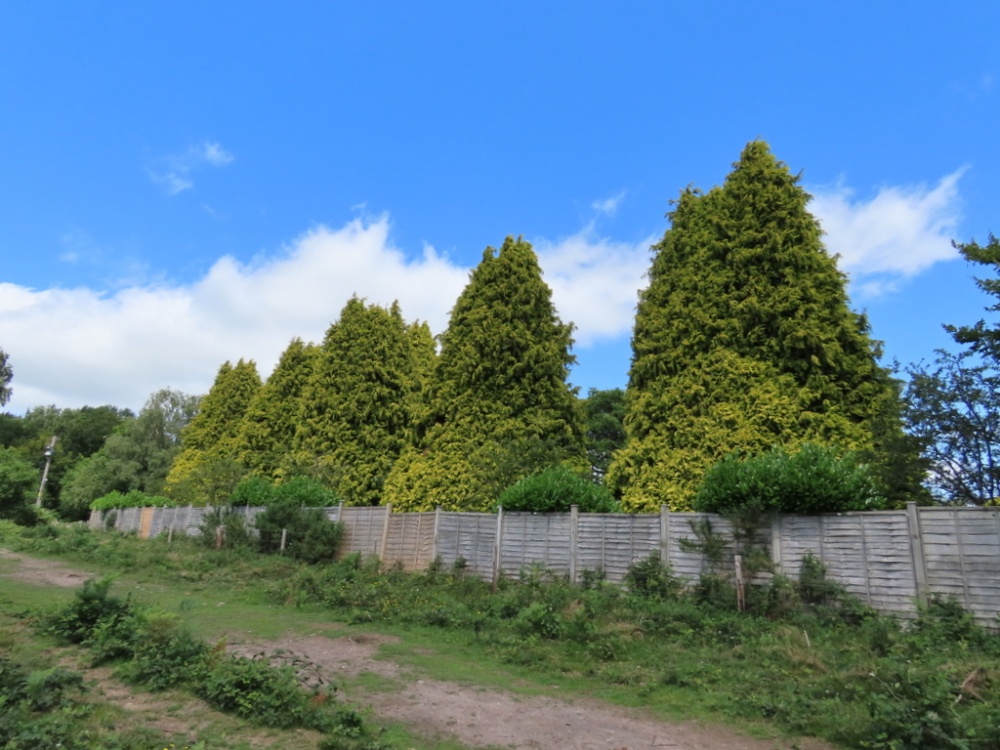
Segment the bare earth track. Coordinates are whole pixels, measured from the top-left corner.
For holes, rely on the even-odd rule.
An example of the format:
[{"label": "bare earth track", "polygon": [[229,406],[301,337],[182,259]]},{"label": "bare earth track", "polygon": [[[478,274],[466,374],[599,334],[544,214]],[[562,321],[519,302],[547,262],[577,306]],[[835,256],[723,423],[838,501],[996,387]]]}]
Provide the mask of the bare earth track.
[{"label": "bare earth track", "polygon": [[[376,656],[379,648],[389,638],[379,635],[331,638],[322,636],[291,637],[274,641],[249,640],[240,643],[235,632],[231,641],[234,648],[244,653],[288,653],[313,666],[324,680],[338,682],[338,678],[371,673],[401,686],[383,690],[371,689],[360,695],[352,691],[351,699],[369,705],[376,717],[403,723],[419,736],[449,737],[469,747],[509,748],[513,750],[640,750],[648,748],[668,748],[674,750],[773,750],[790,746],[786,743],[741,737],[729,729],[686,722],[662,722],[642,712],[588,699],[566,701],[549,697],[530,697],[443,681],[419,678]],[[73,587],[81,585],[89,574],[55,562],[0,550],[0,561],[15,561],[16,567],[6,577],[38,585]],[[801,740],[794,746],[806,750],[828,750],[831,746],[815,740]]]}]

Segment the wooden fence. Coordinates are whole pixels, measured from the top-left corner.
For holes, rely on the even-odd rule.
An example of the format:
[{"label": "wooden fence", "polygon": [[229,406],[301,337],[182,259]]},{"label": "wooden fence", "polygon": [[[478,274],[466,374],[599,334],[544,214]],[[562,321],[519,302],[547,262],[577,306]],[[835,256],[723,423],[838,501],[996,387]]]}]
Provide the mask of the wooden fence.
[{"label": "wooden fence", "polygon": [[[436,559],[448,567],[462,560],[468,571],[488,579],[516,574],[535,565],[578,582],[585,571],[601,571],[609,581],[620,582],[632,564],[656,554],[683,580],[694,581],[711,566],[703,554],[682,541],[695,539],[694,526],[707,520],[716,534],[727,535],[732,531],[725,519],[707,514],[661,512],[657,514],[586,514],[575,511],[560,514],[427,512],[423,513],[392,513],[389,507],[341,507],[326,508],[327,516],[344,524],[343,554],[359,552],[412,571],[423,569]],[[932,595],[954,597],[985,626],[1000,626],[1000,508],[917,507],[911,504],[905,510],[849,513],[814,516],[781,516],[760,532],[770,547],[774,570],[797,579],[803,559],[811,553],[826,566],[828,576],[880,612],[909,617]],[[91,514],[92,528],[109,526],[147,538],[165,534],[199,535],[206,507],[128,509]],[[260,509],[248,508],[238,510],[251,520]]]}]

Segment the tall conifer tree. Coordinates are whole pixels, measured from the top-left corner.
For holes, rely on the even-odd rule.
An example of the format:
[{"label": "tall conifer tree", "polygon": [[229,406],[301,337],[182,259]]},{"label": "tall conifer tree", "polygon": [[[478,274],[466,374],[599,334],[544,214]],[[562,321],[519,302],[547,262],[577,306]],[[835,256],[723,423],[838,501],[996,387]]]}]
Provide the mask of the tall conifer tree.
[{"label": "tall conifer tree", "polygon": [[181,437],[182,449],[175,459],[166,480],[165,492],[170,496],[184,501],[215,503],[226,500],[225,495],[244,470],[239,460],[238,439],[243,419],[252,400],[262,384],[255,362],[241,360],[234,367],[229,361],[222,365],[209,392],[201,401],[198,413],[183,430]]},{"label": "tall conifer tree", "polygon": [[302,409],[301,395],[312,374],[313,364],[318,348],[312,344],[306,344],[299,338],[294,338],[283,353],[274,371],[253,398],[245,414],[237,440],[237,455],[242,462],[252,473],[272,479],[281,479]]},{"label": "tall conifer tree", "polygon": [[655,249],[648,287],[640,295],[635,325],[625,424],[629,440],[612,465],[607,478],[628,509],[650,511],[665,503],[674,509],[688,509],[694,488],[710,466],[732,452],[755,454],[777,444],[793,447],[807,440],[866,452],[876,448],[875,425],[895,397],[887,371],[877,363],[878,345],[869,338],[867,320],[849,309],[844,277],[822,245],[820,225],[806,209],[809,196],[763,141],[749,143],[723,185],[706,193],[685,189],[669,215],[671,226]]},{"label": "tall conifer tree", "polygon": [[338,321],[329,328],[316,359],[312,377],[304,389],[299,423],[294,442],[294,462],[299,470],[317,474],[346,502],[353,505],[372,505],[381,503],[383,484],[390,469],[412,435],[414,391],[420,388],[410,336],[397,303],[388,309],[367,304],[355,296],[345,306]]},{"label": "tall conifer tree", "polygon": [[501,491],[531,471],[567,458],[581,461],[584,454],[584,428],[574,389],[567,384],[568,370],[574,359],[570,352],[572,325],[561,323],[552,304],[550,290],[543,281],[537,259],[529,243],[508,237],[498,252],[489,246],[453,309],[447,331],[441,337],[441,351],[433,374],[427,428],[418,447],[406,452],[392,471],[386,495],[397,509],[424,510],[440,505],[448,509],[479,510],[491,507]]}]

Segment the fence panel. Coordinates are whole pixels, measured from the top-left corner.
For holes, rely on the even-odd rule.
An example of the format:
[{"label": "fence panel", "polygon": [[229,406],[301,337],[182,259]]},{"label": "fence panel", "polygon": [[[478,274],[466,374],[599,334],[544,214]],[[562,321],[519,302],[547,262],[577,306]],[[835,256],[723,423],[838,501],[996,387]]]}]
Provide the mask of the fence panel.
[{"label": "fence panel", "polygon": [[382,541],[388,513],[390,509],[384,506],[378,507],[367,506],[363,507],[343,507],[340,512],[340,520],[344,528],[344,533],[341,545],[341,554],[357,553],[380,556],[382,549]]},{"label": "fence panel", "polygon": [[464,560],[468,571],[487,579],[492,578],[496,553],[497,515],[488,513],[441,512],[439,519],[437,553],[444,565],[451,566],[460,558]]},{"label": "fence panel", "polygon": [[660,539],[660,520],[658,515],[580,514],[578,518],[577,543],[577,570],[602,571],[608,581],[621,582],[632,563],[646,558],[659,551]]},{"label": "fence panel", "polygon": [[503,514],[500,557],[500,574],[507,576],[516,577],[522,569],[540,566],[556,574],[568,575],[570,571],[571,556],[570,513],[537,514],[517,512],[505,513]]},{"label": "fence panel", "polygon": [[406,570],[421,570],[427,567],[434,557],[434,539],[436,514],[432,512],[391,514],[389,518],[389,527],[382,555],[383,562],[390,565],[399,564]]},{"label": "fence panel", "polygon": [[712,514],[698,513],[670,513],[668,521],[669,525],[667,533],[668,562],[675,576],[689,583],[696,581],[702,574],[731,572],[734,566],[733,559],[736,552],[733,544],[727,543],[722,546],[719,563],[713,563],[698,549],[689,545],[705,541],[699,538],[701,529],[712,535],[727,539],[731,538],[732,526],[728,521]]},{"label": "fence panel", "polygon": [[1000,614],[1000,509],[921,508],[920,521],[929,593],[955,598],[967,610],[973,613],[978,620],[993,627],[998,627]]}]

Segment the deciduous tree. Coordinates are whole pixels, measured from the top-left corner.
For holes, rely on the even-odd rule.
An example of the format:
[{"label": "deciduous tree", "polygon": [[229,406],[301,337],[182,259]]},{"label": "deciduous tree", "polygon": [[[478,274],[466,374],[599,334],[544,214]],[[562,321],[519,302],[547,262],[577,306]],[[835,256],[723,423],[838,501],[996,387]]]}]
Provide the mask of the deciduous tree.
[{"label": "deciduous tree", "polygon": [[75,464],[65,477],[60,496],[60,510],[66,518],[81,519],[86,517],[92,501],[113,491],[125,493],[136,490],[152,495],[161,494],[169,468],[180,447],[180,434],[197,412],[200,398],[170,389],[162,389],[150,395],[136,418],[124,421],[106,440],[99,450]]},{"label": "deciduous tree", "polygon": [[[1000,325],[982,319],[971,326],[946,325],[956,342],[965,345],[965,351],[956,354],[940,350],[933,365],[917,364],[908,368],[909,380],[905,391],[906,421],[910,432],[923,442],[930,467],[928,483],[936,499],[945,502],[980,505],[997,502],[1000,497]],[[991,234],[985,247],[973,242],[954,245],[968,262],[987,267],[993,275],[975,280],[977,286],[997,301],[985,309],[991,313],[1000,312],[1000,241]]]}]

